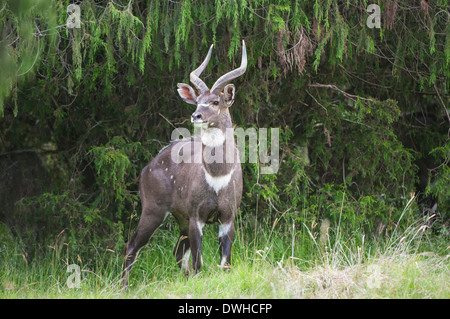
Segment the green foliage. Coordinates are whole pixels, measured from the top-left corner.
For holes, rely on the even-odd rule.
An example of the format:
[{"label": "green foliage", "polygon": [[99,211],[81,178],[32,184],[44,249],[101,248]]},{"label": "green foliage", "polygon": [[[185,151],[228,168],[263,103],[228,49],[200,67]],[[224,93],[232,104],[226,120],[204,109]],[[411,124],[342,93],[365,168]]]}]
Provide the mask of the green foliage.
[{"label": "green foliage", "polygon": [[127,156],[122,153],[121,151],[116,149],[112,146],[104,147],[96,147],[94,146],[90,152],[94,157],[94,163],[97,170],[97,173],[100,185],[104,186],[105,190],[105,193],[113,192],[114,196],[120,201],[122,202],[126,184],[125,181],[125,174],[131,163]]},{"label": "green foliage", "polygon": [[[263,216],[269,225],[286,219],[311,225],[324,218],[369,232],[381,224],[390,225],[415,190],[419,161],[432,157],[435,161],[429,192],[438,196],[442,212],[448,211],[448,136],[442,123],[449,124],[444,109],[448,103],[448,77],[450,73],[450,32],[447,0],[435,3],[407,1],[395,8],[388,3],[382,5],[382,29],[370,29],[365,25],[367,1],[235,0],[135,1],[119,0],[102,4],[91,0],[81,2],[81,29],[65,28],[68,2],[42,1],[7,1],[0,5],[0,152],[33,148],[43,153],[53,176],[52,192],[22,201],[18,207],[24,216],[42,216],[30,232],[42,233],[42,243],[48,242],[64,229],[66,234],[77,224],[83,230],[70,233],[71,240],[84,242],[122,236],[122,225],[133,227],[139,212],[138,183],[140,170],[169,140],[172,126],[185,126],[193,108],[179,100],[175,83],[189,81],[189,73],[200,63],[211,44],[215,46],[210,64],[202,75],[208,84],[240,63],[241,41],[246,40],[249,61],[246,75],[234,81],[237,88],[236,102],[231,109],[234,123],[240,127],[281,127],[280,168],[277,175],[260,175],[260,164],[244,164],[244,192],[242,216]],[[437,125],[416,129],[419,122],[408,114],[435,115]],[[59,214],[66,216],[57,222]]]},{"label": "green foliage", "polygon": [[100,192],[94,204],[107,208],[114,208],[116,211],[116,217],[120,218],[127,204],[135,206],[139,198],[130,191],[130,186],[135,180],[138,175],[138,169],[132,166],[128,156],[133,157],[139,156],[138,152],[142,152],[141,146],[140,142],[128,143],[121,137],[115,136],[104,146],[95,146],[87,153],[93,156],[94,163],[96,170],[96,179]]},{"label": "green foliage", "polygon": [[[0,297],[5,298],[172,298],[318,298],[371,298],[375,297],[396,298],[448,298],[448,258],[445,252],[449,242],[444,240],[439,245],[430,242],[430,234],[426,218],[408,220],[408,215],[413,215],[412,205],[408,204],[404,209],[404,215],[389,234],[367,234],[356,228],[348,231],[341,228],[345,223],[338,224],[327,220],[299,224],[296,219],[283,217],[285,222],[270,223],[265,215],[253,224],[251,216],[238,216],[232,259],[232,267],[227,272],[216,266],[220,257],[217,241],[217,228],[211,225],[203,228],[203,255],[204,265],[200,274],[186,278],[177,265],[170,251],[176,243],[177,237],[170,228],[175,219],[169,217],[155,235],[155,240],[141,250],[131,273],[130,286],[126,291],[121,289],[121,269],[123,261],[119,252],[91,243],[87,244],[92,252],[91,259],[79,254],[77,247],[62,234],[56,242],[44,248],[49,252],[31,259],[24,254],[21,243],[12,240],[7,228],[0,227],[0,233],[7,241],[0,241]],[[80,286],[72,289],[66,284],[73,273],[68,271],[68,265],[80,266]]]},{"label": "green foliage", "polygon": [[450,166],[448,165],[449,161],[450,151],[450,143],[447,142],[444,146],[435,148],[431,150],[430,154],[434,156],[437,162],[442,164],[434,168],[431,176],[434,177],[432,181],[430,178],[427,188],[426,192],[435,196],[439,199],[438,205],[444,207],[449,207],[450,195],[450,190],[448,186],[450,185]]},{"label": "green foliage", "polygon": [[64,244],[70,243],[79,256],[90,259],[93,255],[92,244],[101,242],[103,247],[116,248],[121,247],[121,243],[120,239],[123,227],[121,223],[112,223],[111,218],[95,206],[89,205],[73,197],[67,192],[59,194],[44,193],[38,197],[30,198],[16,204],[14,226],[14,230],[22,239],[24,243],[24,250],[30,258],[41,255],[46,252],[49,245],[59,249]]},{"label": "green foliage", "polygon": [[53,52],[56,37],[56,33],[50,31],[56,27],[56,18],[53,1],[49,0],[26,0],[22,1],[8,0],[0,3],[0,28],[1,32],[0,39],[0,67],[2,75],[0,77],[0,117],[4,116],[4,103],[11,94],[14,101],[14,107],[13,112],[16,117],[18,113],[17,91],[19,85],[24,85],[38,67],[43,56],[42,54],[45,48],[49,47],[49,52]]}]

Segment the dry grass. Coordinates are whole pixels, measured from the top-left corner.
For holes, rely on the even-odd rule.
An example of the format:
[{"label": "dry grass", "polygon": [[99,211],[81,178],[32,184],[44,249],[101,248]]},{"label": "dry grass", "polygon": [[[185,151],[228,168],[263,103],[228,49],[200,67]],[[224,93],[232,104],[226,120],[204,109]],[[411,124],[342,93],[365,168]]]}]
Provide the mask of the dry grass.
[{"label": "dry grass", "polygon": [[[450,298],[450,291],[449,287],[450,279],[449,269],[450,255],[448,254],[450,246],[446,249],[446,255],[441,255],[431,252],[419,252],[421,247],[427,242],[430,231],[427,225],[432,216],[411,224],[406,230],[399,234],[394,230],[383,247],[379,247],[374,250],[372,246],[365,243],[364,236],[358,240],[351,238],[347,240],[341,238],[332,244],[329,240],[329,222],[325,220],[321,228],[321,233],[316,246],[322,255],[315,265],[306,271],[302,271],[291,263],[286,263],[286,267],[278,263],[281,270],[280,285],[288,291],[288,295],[293,298],[442,298],[446,299]],[[334,234],[339,239],[339,228]]]},{"label": "dry grass", "polygon": [[279,279],[278,288],[286,290],[291,298],[427,298],[450,298],[449,284],[450,280],[449,269],[449,255],[442,257],[432,254],[419,254],[411,255],[406,254],[402,255],[381,257],[368,262],[342,267],[338,267],[328,264],[318,266],[306,271],[301,271],[296,267],[285,267]]},{"label": "dry grass", "polygon": [[[214,229],[205,229],[204,254],[205,266],[200,274],[186,279],[174,263],[170,250],[177,238],[161,231],[156,239],[142,251],[132,273],[132,286],[124,294],[120,289],[120,272],[122,260],[120,253],[99,254],[96,269],[91,270],[88,266],[81,264],[81,288],[74,289],[67,287],[67,260],[69,252],[62,254],[53,254],[29,264],[22,256],[20,247],[4,240],[0,246],[0,298],[312,298],[450,298],[449,249],[448,236],[441,237],[438,250],[436,239],[430,237],[429,220],[423,218],[400,232],[396,229],[382,240],[374,238],[368,240],[362,232],[344,232],[339,225],[333,227],[329,221],[324,220],[318,232],[314,234],[304,223],[301,237],[295,237],[285,231],[274,232],[268,231],[261,233],[257,240],[245,239],[254,233],[252,229],[246,233],[237,232],[233,253],[233,267],[226,272],[215,266],[219,256]],[[308,244],[311,250],[302,250]],[[82,263],[77,258],[74,263]]]}]

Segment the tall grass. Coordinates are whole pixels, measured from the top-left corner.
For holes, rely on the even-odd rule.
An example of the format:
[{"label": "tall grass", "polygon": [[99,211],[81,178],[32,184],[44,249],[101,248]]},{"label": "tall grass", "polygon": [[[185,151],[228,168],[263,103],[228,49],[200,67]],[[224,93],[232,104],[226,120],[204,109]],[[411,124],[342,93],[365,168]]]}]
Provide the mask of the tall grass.
[{"label": "tall grass", "polygon": [[[204,267],[199,274],[186,278],[175,263],[172,251],[177,239],[177,225],[170,217],[155,234],[150,243],[141,250],[131,273],[130,286],[127,291],[122,291],[120,285],[121,278],[122,252],[92,246],[93,256],[92,260],[82,260],[69,243],[47,248],[47,255],[29,260],[19,244],[10,239],[0,242],[0,298],[7,298],[449,298],[449,244],[444,237],[431,236],[430,218],[411,220],[411,211],[409,202],[394,228],[389,232],[366,234],[362,230],[345,228],[341,222],[335,224],[325,219],[319,224],[303,224],[290,215],[281,216],[274,221],[268,218],[239,217],[236,222],[236,232],[232,255],[232,269],[225,271],[217,266],[219,262],[219,251],[216,226],[208,226],[204,228],[203,247]],[[79,288],[69,288],[67,281],[70,275],[67,271],[69,264],[79,265],[81,272]]]}]

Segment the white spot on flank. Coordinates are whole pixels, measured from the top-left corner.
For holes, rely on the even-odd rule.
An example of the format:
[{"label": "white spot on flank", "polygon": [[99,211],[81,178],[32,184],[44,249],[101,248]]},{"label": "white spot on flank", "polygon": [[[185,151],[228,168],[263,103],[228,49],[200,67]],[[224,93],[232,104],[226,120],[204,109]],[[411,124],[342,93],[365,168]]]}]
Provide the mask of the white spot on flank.
[{"label": "white spot on flank", "polygon": [[173,179],[173,175],[172,176],[171,174],[170,179]]},{"label": "white spot on flank", "polygon": [[164,164],[164,161],[162,161],[161,164]]},{"label": "white spot on flank", "polygon": [[165,171],[169,170],[167,169],[169,168],[165,168]]},{"label": "white spot on flank", "polygon": [[230,229],[231,225],[231,223],[226,223],[228,224],[220,224],[219,227],[219,237],[222,237],[227,235]]},{"label": "white spot on flank", "polygon": [[205,173],[205,178],[209,186],[211,186],[218,195],[219,190],[220,190],[228,185],[231,179],[231,177],[234,172],[234,168],[227,174],[226,175],[218,176],[213,176],[208,173],[204,167],[203,166],[204,175]]}]

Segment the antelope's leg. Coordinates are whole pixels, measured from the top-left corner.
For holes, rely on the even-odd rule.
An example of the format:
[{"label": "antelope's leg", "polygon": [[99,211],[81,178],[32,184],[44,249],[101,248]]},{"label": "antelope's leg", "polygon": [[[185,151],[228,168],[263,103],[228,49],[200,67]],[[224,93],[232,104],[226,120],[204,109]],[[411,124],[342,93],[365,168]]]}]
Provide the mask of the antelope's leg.
[{"label": "antelope's leg", "polygon": [[220,253],[221,259],[220,266],[225,268],[229,268],[231,261],[231,250],[232,244],[234,237],[234,224],[231,220],[231,222],[224,224],[219,225],[219,237]]},{"label": "antelope's leg", "polygon": [[123,275],[122,286],[126,287],[128,283],[128,276],[131,269],[134,261],[139,250],[147,243],[154,232],[162,223],[165,217],[166,209],[162,209],[155,207],[147,207],[143,208],[141,217],[136,231],[133,235],[129,241],[126,246],[125,253],[125,260],[123,270]]},{"label": "antelope's leg", "polygon": [[189,223],[189,239],[192,257],[192,266],[194,274],[201,270],[202,263],[202,229],[204,225],[203,223],[195,219],[191,219]]},{"label": "antelope's leg", "polygon": [[188,236],[182,234],[179,238],[173,252],[177,262],[178,266],[182,269],[186,276],[189,274],[190,267],[189,262],[191,252],[190,247],[189,239]]},{"label": "antelope's leg", "polygon": [[179,225],[180,229],[180,236],[174,248],[173,253],[176,259],[177,264],[183,271],[185,275],[189,275],[190,269],[190,264],[189,264],[191,249],[190,251],[189,232],[189,220],[185,219],[180,215],[175,212],[173,215],[176,219]]}]

